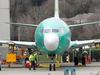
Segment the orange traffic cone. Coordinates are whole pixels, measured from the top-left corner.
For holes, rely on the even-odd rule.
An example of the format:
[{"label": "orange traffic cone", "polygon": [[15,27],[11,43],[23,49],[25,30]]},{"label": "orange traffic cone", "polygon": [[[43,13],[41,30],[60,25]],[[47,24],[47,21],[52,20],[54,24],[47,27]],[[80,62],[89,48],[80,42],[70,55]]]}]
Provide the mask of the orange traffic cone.
[{"label": "orange traffic cone", "polygon": [[91,64],[90,55],[88,55],[88,64]]}]

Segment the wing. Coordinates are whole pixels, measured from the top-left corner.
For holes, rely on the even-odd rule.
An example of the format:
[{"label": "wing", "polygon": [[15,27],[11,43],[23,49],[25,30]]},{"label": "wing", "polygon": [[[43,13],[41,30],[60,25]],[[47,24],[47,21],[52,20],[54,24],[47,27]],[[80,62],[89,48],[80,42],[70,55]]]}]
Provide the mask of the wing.
[{"label": "wing", "polygon": [[69,25],[69,29],[70,28],[81,26],[89,25],[96,24],[100,23],[100,22],[90,22],[92,23],[87,23],[74,25]]},{"label": "wing", "polygon": [[86,45],[90,45],[95,43],[95,40],[89,40],[85,41],[72,41],[71,44],[71,48],[75,48],[85,46]]},{"label": "wing", "polygon": [[20,26],[26,26],[37,27],[39,25],[28,24],[18,23],[14,23],[4,22],[7,24],[12,24]]},{"label": "wing", "polygon": [[100,39],[94,39],[96,40],[91,40],[79,41],[72,41],[71,44],[71,48],[75,48],[80,47],[87,45],[96,44],[96,43],[100,43]]},{"label": "wing", "polygon": [[0,44],[9,44],[16,45],[27,46],[36,47],[36,46],[35,42],[28,42],[16,41],[4,41],[0,40]]}]

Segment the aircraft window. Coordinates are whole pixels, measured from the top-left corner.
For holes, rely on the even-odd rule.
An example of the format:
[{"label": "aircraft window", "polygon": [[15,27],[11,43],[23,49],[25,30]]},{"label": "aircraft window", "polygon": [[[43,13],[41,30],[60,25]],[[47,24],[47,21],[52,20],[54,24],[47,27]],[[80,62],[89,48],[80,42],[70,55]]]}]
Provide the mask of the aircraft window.
[{"label": "aircraft window", "polygon": [[52,29],[52,32],[59,33],[59,29]]},{"label": "aircraft window", "polygon": [[60,33],[63,34],[64,33],[63,29],[60,29]]},{"label": "aircraft window", "polygon": [[43,33],[43,29],[41,29],[40,32],[41,35]]},{"label": "aircraft window", "polygon": [[47,33],[51,32],[51,29],[44,29],[44,33]]},{"label": "aircraft window", "polygon": [[59,33],[63,34],[64,33],[63,29],[41,29],[40,32],[40,34],[45,33],[54,32],[55,33]]}]

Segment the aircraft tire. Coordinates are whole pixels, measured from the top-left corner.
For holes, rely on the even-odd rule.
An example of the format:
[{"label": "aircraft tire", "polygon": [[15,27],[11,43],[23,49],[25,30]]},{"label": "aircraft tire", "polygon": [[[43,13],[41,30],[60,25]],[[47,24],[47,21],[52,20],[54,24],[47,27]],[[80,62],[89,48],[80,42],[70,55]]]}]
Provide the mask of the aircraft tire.
[{"label": "aircraft tire", "polygon": [[85,65],[85,57],[82,57],[82,65]]},{"label": "aircraft tire", "polygon": [[55,64],[53,66],[53,70],[56,71]]},{"label": "aircraft tire", "polygon": [[1,63],[0,65],[0,72],[1,70]]},{"label": "aircraft tire", "polygon": [[77,65],[78,65],[78,58],[76,56],[74,59],[74,64]]},{"label": "aircraft tire", "polygon": [[50,63],[49,70],[50,72],[52,69],[52,65]]}]

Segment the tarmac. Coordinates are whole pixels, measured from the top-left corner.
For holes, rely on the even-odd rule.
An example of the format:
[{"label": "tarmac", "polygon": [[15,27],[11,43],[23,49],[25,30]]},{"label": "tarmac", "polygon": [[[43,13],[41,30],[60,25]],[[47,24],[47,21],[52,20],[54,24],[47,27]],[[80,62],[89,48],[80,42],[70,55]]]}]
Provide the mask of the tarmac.
[{"label": "tarmac", "polygon": [[[28,68],[24,68],[22,64],[12,65],[10,65],[12,66],[8,68],[7,65],[2,65],[2,68],[0,72],[0,75],[64,75],[64,72],[65,68],[69,68],[69,75],[71,75],[71,69],[74,68],[76,68],[76,75],[100,75],[100,62],[93,62],[90,64],[86,64],[86,66],[80,67],[82,66],[78,67],[75,67],[74,64],[75,63],[62,63],[60,67],[55,69],[57,70],[55,71],[49,71],[49,68],[47,68],[37,67],[36,70],[32,70],[34,69],[32,67],[30,71]],[[49,64],[47,63],[41,63],[44,64]]]}]

